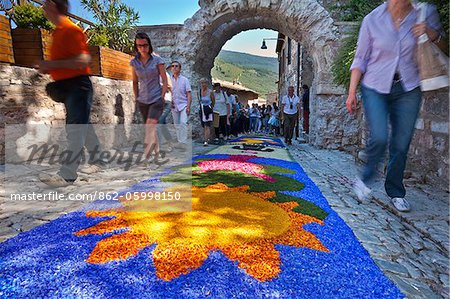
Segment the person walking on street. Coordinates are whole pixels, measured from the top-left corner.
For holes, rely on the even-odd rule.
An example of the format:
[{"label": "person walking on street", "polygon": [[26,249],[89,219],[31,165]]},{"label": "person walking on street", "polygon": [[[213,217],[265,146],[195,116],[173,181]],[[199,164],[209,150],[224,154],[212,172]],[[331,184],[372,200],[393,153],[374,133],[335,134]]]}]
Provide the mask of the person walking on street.
[{"label": "person walking on street", "polygon": [[285,143],[288,145],[292,145],[292,140],[294,132],[294,128],[297,122],[300,110],[300,101],[297,95],[294,94],[294,86],[289,86],[287,95],[283,96],[282,100],[281,109],[283,112],[284,125],[284,129]]},{"label": "person walking on street", "polygon": [[256,132],[260,133],[262,126],[262,121],[263,115],[265,108],[261,107],[257,104],[256,107],[258,111],[257,126]]},{"label": "person walking on street", "polygon": [[176,128],[178,143],[175,147],[182,149],[186,149],[187,145],[187,125],[190,113],[192,100],[192,91],[191,86],[189,80],[185,76],[181,75],[181,70],[182,66],[178,61],[174,61],[171,63],[172,73],[171,79],[172,81],[173,89],[172,93],[173,97],[172,115]]},{"label": "person walking on street", "polygon": [[245,119],[244,120],[244,134],[249,134],[251,130],[251,126],[250,115],[251,108],[249,104],[246,104],[244,108],[243,109],[243,114]]},{"label": "person walking on street", "polygon": [[[389,146],[389,159],[385,183],[385,190],[395,208],[402,212],[410,211],[410,204],[405,198],[406,192],[403,182],[403,177],[406,164],[407,156],[415,125],[421,106],[420,78],[415,54],[418,36],[426,32],[431,41],[439,42],[442,33],[438,15],[435,7],[430,5],[427,11],[426,23],[422,24],[416,24],[418,13],[410,0],[389,0],[376,8],[364,18],[360,29],[357,48],[351,68],[351,77],[348,97],[346,103],[347,109],[351,113],[356,109],[357,99],[357,87],[362,77],[361,91],[364,110],[368,125],[370,136],[366,149],[368,161],[364,167],[361,177],[356,179],[353,187],[358,198],[363,201],[368,199],[371,191],[367,185],[373,178],[376,172],[377,165],[381,160],[388,144]],[[393,132],[389,135],[389,121]]]},{"label": "person walking on street", "polygon": [[72,184],[78,177],[77,172],[83,155],[84,145],[90,151],[94,150],[98,152],[100,146],[98,138],[90,122],[90,115],[93,97],[93,87],[89,77],[90,72],[89,65],[91,58],[88,48],[86,37],[82,29],[73,23],[68,17],[69,4],[67,0],[46,0],[43,6],[45,17],[56,26],[52,34],[52,43],[50,49],[50,60],[40,62],[38,66],[41,73],[49,73],[55,82],[56,93],[65,93],[64,103],[66,114],[66,130],[69,156],[63,160],[59,171],[56,175],[42,174],[38,178],[44,183],[53,187],[63,187]]},{"label": "person walking on street", "polygon": [[260,113],[258,107],[259,106],[255,103],[253,103],[249,113],[250,113],[250,132],[254,134],[255,133],[257,132],[258,120]]},{"label": "person walking on street", "polygon": [[295,134],[295,140],[299,140],[298,139],[300,136],[300,108],[297,112],[297,114],[295,118],[295,123],[293,136],[293,138]]},{"label": "person walking on street", "polygon": [[272,109],[270,118],[268,122],[270,128],[269,130],[269,134],[272,134],[277,135],[278,131],[279,123],[279,110],[276,104],[277,103],[273,103],[273,109]]},{"label": "person walking on street", "polygon": [[266,107],[266,109],[264,115],[264,133],[267,134],[269,133],[269,120],[272,114],[272,105],[270,104],[269,103]]},{"label": "person walking on street", "polygon": [[199,80],[200,86],[199,96],[200,108],[200,112],[199,110],[201,124],[203,128],[204,132],[204,146],[208,146],[210,141],[211,127],[213,120],[213,112],[215,101],[214,95],[213,91],[209,87],[208,81],[205,77]]},{"label": "person walking on street", "polygon": [[228,99],[229,104],[230,102],[230,119],[228,124],[227,125],[227,135],[230,136],[232,135],[237,136],[236,131],[235,133],[236,114],[236,105],[237,103],[235,94],[227,93]]},{"label": "person walking on street", "polygon": [[[169,75],[166,71],[166,75],[168,84],[166,93],[164,97],[164,104],[163,111],[158,121],[158,126],[157,130],[158,134],[158,139],[160,143],[160,148],[163,144],[165,140],[164,151],[169,152],[173,152],[173,147],[174,139],[172,136],[168,127],[167,120],[168,115],[171,113],[172,101],[172,83],[170,77],[170,73]],[[160,77],[160,82],[162,85],[162,80]],[[167,67],[167,69],[171,67]]]},{"label": "person walking on street", "polygon": [[216,113],[219,115],[219,126],[216,130],[216,138],[219,138],[221,133],[226,140],[228,137],[227,124],[229,124],[231,113],[231,105],[229,102],[228,98],[225,94],[221,87],[220,83],[214,83],[214,93],[213,95],[215,100],[214,111]]},{"label": "person walking on street", "polygon": [[159,143],[157,131],[157,124],[164,108],[164,98],[168,89],[168,84],[166,72],[163,59],[153,53],[153,48],[150,39],[146,33],[137,33],[134,42],[134,47],[137,55],[131,60],[130,64],[132,68],[133,86],[133,90],[134,96],[140,110],[145,126],[144,149],[144,156],[150,163],[151,155],[155,156],[153,162],[157,162],[160,154]]},{"label": "person walking on street", "polygon": [[234,130],[233,128],[234,134],[237,138],[238,137],[243,133],[243,118],[244,118],[242,114],[242,105],[237,95],[234,95],[236,103],[235,108],[235,117]]}]

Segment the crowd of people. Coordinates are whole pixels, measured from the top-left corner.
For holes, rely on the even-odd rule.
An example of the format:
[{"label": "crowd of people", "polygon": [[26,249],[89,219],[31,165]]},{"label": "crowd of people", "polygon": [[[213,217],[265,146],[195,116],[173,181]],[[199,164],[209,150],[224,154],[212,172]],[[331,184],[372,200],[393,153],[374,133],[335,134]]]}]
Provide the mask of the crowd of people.
[{"label": "crowd of people", "polygon": [[[184,149],[188,138],[186,129],[190,116],[193,98],[191,85],[188,79],[180,73],[182,68],[180,61],[173,61],[165,71],[163,60],[154,53],[150,38],[144,33],[138,33],[135,38],[136,57],[131,61],[133,72],[133,85],[134,95],[146,126],[145,143],[147,147],[145,153],[147,157],[153,156],[157,160],[159,153],[159,144],[166,142],[166,150],[170,151],[172,146]],[[283,134],[288,145],[292,144],[292,139],[296,126],[297,138],[299,129],[301,116],[305,117],[303,124],[303,131],[309,130],[306,115],[309,115],[309,89],[307,85],[303,86],[303,95],[301,101],[294,93],[294,87],[290,85],[288,94],[282,100],[280,109],[276,103],[259,105],[255,102],[251,105],[241,102],[236,94],[232,94],[219,83],[211,84],[206,77],[198,81],[199,89],[196,96],[200,107],[198,115],[203,131],[202,137],[204,146],[208,146],[212,142],[219,142],[244,134],[269,134],[278,135]],[[156,128],[156,124],[166,124],[166,118],[170,111],[172,112],[173,122],[177,127],[176,134],[176,140],[167,132],[166,126],[161,126],[160,133]],[[287,104],[292,98],[294,102]]]},{"label": "crowd of people", "polygon": [[[295,137],[299,137],[299,128],[302,124],[301,119],[301,110],[298,106],[294,107],[293,118],[292,123],[288,123],[285,111],[279,108],[276,102],[262,105],[255,103],[250,104],[241,102],[238,96],[229,92],[221,87],[220,83],[214,83],[212,92],[209,90],[207,78],[200,79],[201,93],[201,110],[200,114],[202,126],[205,128],[204,143],[207,146],[210,141],[210,127],[214,125],[215,140],[225,140],[245,134],[258,134],[280,136],[290,131],[292,136],[294,129],[297,133]],[[304,84],[304,93],[301,100],[297,99],[297,103],[302,103],[303,111],[303,116],[309,112],[309,88]],[[304,118],[302,130],[306,133],[309,129],[308,119]],[[205,123],[205,106],[207,111],[211,111],[209,115],[210,121]],[[285,136],[286,142],[293,138]],[[308,101],[305,105],[304,99]]]},{"label": "crowd of people", "polygon": [[[173,61],[166,67],[164,60],[154,52],[151,40],[146,33],[140,32],[135,35],[134,42],[135,57],[131,61],[133,94],[144,125],[144,156],[147,163],[157,164],[162,155],[175,149],[186,150],[188,145],[188,123],[191,118],[191,110],[194,97],[189,79],[182,74],[182,64],[178,61]],[[294,88],[289,86],[289,93],[282,99],[280,108],[276,103],[259,105],[255,103],[251,104],[240,100],[236,94],[232,94],[219,83],[212,84],[205,77],[198,81],[199,89],[196,96],[199,106],[198,116],[203,129],[202,139],[205,147],[211,142],[219,143],[242,134],[268,134],[277,135],[284,134],[286,143],[291,144],[294,128],[297,127],[297,138],[301,115],[300,103],[309,106],[309,92],[307,85],[301,102],[293,92]],[[98,139],[89,121],[93,93],[92,86],[88,76],[90,71],[88,66],[90,58],[85,34],[67,16],[69,3],[65,0],[47,0],[44,6],[45,14],[57,27],[53,35],[53,45],[51,49],[51,60],[41,62],[39,66],[41,72],[50,73],[61,90],[66,89],[73,90],[64,101],[67,115],[67,124],[89,125],[75,132],[68,132],[69,147],[77,152],[82,152],[83,148],[100,147]],[[55,176],[41,176],[41,181],[49,185],[58,186],[69,185],[77,179],[77,170],[80,163],[79,159],[75,159],[69,163],[63,164],[60,172]],[[171,133],[167,125],[167,118],[171,113],[175,132]],[[74,36],[66,43],[59,40],[62,34]],[[293,96],[295,104],[286,105]],[[304,129],[309,126],[304,122]],[[66,81],[70,79],[70,87]]]},{"label": "crowd of people", "polygon": [[[388,145],[390,151],[385,184],[386,192],[397,210],[405,212],[410,210],[410,204],[405,198],[406,191],[403,182],[408,150],[414,131],[414,126],[420,110],[422,97],[418,67],[415,53],[417,38],[426,33],[431,41],[438,44],[443,34],[435,6],[429,6],[424,23],[416,24],[418,11],[410,0],[389,0],[378,7],[364,18],[361,27],[355,56],[352,65],[347,108],[351,114],[357,106],[357,87],[361,80],[362,101],[370,133],[366,151],[369,159],[360,177],[356,179],[353,187],[360,200],[369,197],[371,191],[368,186],[375,176],[377,165],[382,159]],[[181,74],[182,64],[174,60],[166,70],[164,60],[154,53],[150,38],[144,33],[137,33],[134,40],[136,55],[130,63],[133,76],[133,92],[145,126],[144,151],[147,161],[157,163],[161,152],[160,146],[165,142],[165,149],[169,152],[174,147],[186,149],[188,137],[187,124],[190,118],[193,97],[190,81]],[[89,75],[90,54],[84,32],[68,18],[68,0],[47,0],[44,5],[45,16],[57,27],[53,33],[53,41],[50,51],[50,60],[40,62],[38,66],[41,72],[50,74],[55,81],[52,87],[64,93],[67,125],[83,125],[82,129],[66,126],[69,148],[76,153],[82,152],[83,147],[91,148],[101,146],[89,120],[93,95],[93,90]],[[286,145],[291,145],[295,133],[299,131],[300,119],[303,118],[303,131],[309,134],[309,86],[303,85],[302,99],[294,93],[294,86],[289,86],[287,94],[282,96],[279,108],[276,103],[259,106],[258,104],[246,105],[234,94],[229,94],[218,82],[212,86],[204,77],[199,83],[198,100],[200,121],[204,129],[203,140],[205,147],[210,143],[213,125],[216,138],[229,139],[232,135],[261,133],[278,135],[283,133]],[[64,162],[56,176],[42,175],[41,181],[52,186],[63,186],[71,184],[76,180],[81,157],[77,154],[76,159]],[[157,124],[167,124],[167,116],[171,113],[176,127],[176,137],[162,127],[158,131]]]}]

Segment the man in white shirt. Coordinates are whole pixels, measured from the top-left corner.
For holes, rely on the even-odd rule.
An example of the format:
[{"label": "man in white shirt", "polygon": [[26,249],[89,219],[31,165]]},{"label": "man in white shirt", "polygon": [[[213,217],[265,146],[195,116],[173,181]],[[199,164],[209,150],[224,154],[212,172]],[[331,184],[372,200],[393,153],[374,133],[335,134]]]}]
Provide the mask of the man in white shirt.
[{"label": "man in white shirt", "polygon": [[229,97],[229,102],[231,106],[232,111],[233,109],[234,107],[235,109],[235,105],[237,104],[236,98],[237,96],[233,94],[230,94]]},{"label": "man in white shirt", "polygon": [[214,96],[215,100],[214,111],[215,113],[219,114],[219,127],[215,131],[216,138],[219,138],[220,134],[226,139],[228,139],[228,133],[227,126],[230,122],[231,109],[231,105],[229,101],[229,98],[221,87],[220,83],[214,83]]},{"label": "man in white shirt", "polygon": [[229,94],[228,98],[230,105],[230,119],[229,124],[227,127],[229,137],[231,135],[233,135],[237,137],[236,128],[236,119],[237,121],[236,114],[236,106],[237,102],[236,98],[237,96],[233,94]]},{"label": "man in white shirt", "polygon": [[288,145],[292,145],[292,139],[296,122],[299,115],[300,107],[300,102],[299,97],[294,94],[294,87],[289,85],[288,90],[288,95],[283,96],[281,106],[281,110],[283,111],[284,125],[284,129],[285,143]]},{"label": "man in white shirt", "polygon": [[178,61],[174,61],[171,63],[172,73],[171,79],[172,83],[172,115],[174,120],[174,124],[178,127],[176,131],[178,141],[182,146],[174,146],[179,148],[181,147],[185,148],[187,141],[187,125],[188,119],[190,112],[192,100],[192,91],[191,86],[188,79],[180,74],[181,72],[181,65]]},{"label": "man in white shirt", "polygon": [[[175,138],[171,135],[166,121],[167,117],[171,112],[172,108],[172,86],[171,75],[166,71],[167,81],[167,91],[164,97],[165,102],[163,112],[160,117],[158,121],[157,134],[158,132],[158,139],[160,143],[160,148],[164,141],[166,142],[165,147],[165,151],[170,152],[173,150],[173,145],[175,142]],[[169,66],[165,69],[169,70],[172,66]],[[160,77],[160,84],[162,84],[162,80]]]}]

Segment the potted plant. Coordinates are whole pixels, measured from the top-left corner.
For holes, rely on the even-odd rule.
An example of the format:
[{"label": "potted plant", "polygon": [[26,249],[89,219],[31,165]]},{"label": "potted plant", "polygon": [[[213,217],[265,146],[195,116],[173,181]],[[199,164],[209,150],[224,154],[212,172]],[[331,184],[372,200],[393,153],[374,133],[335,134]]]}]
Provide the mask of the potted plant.
[{"label": "potted plant", "polygon": [[14,52],[15,64],[28,67],[33,67],[38,61],[48,59],[49,57],[49,50],[51,38],[51,34],[49,30],[53,29],[53,25],[45,18],[42,7],[38,7],[30,3],[16,6],[14,10],[14,21],[18,27],[12,30],[12,37]]},{"label": "potted plant", "polygon": [[128,37],[128,32],[133,29],[139,18],[138,14],[131,8],[124,4],[119,0],[107,0],[103,1],[95,0],[81,0],[82,5],[93,14],[93,17],[97,20],[98,24],[88,32],[89,38],[90,50],[92,57],[91,70],[93,74],[109,78],[123,80],[132,80],[131,69],[129,63],[132,58],[128,53],[132,53],[133,41]]},{"label": "potted plant", "polygon": [[89,49],[92,57],[91,66],[91,71],[93,75],[102,76],[106,78],[116,79],[121,80],[132,80],[131,69],[129,64],[132,57],[128,54],[105,47],[101,46],[90,46]]},{"label": "potted plant", "polygon": [[0,62],[13,63],[14,63],[14,57],[12,43],[11,30],[9,21],[7,17],[5,16],[0,15]]}]

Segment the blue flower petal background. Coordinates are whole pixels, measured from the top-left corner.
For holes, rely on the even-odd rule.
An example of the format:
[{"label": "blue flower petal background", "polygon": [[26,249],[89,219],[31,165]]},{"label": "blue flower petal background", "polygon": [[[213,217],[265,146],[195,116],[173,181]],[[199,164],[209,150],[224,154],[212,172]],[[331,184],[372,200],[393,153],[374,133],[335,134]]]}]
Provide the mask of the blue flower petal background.
[{"label": "blue flower petal background", "polygon": [[[0,244],[0,298],[7,298],[170,298],[225,298],[229,297],[248,298],[404,298],[398,289],[380,270],[346,224],[331,208],[318,188],[308,177],[298,163],[274,159],[254,158],[250,162],[285,167],[295,170],[295,174],[285,174],[305,184],[304,189],[296,192],[285,192],[316,204],[329,213],[323,225],[309,224],[303,227],[317,236],[331,252],[323,252],[310,249],[281,245],[274,246],[280,252],[281,264],[281,272],[277,278],[267,282],[261,282],[248,275],[232,261],[228,259],[219,251],[212,252],[202,265],[188,274],[167,282],[156,277],[152,256],[153,245],[146,248],[137,255],[122,261],[116,261],[103,264],[90,264],[85,261],[99,240],[118,232],[101,235],[75,236],[75,232],[94,225],[108,218],[89,218],[84,215],[87,210],[95,210],[115,207],[118,202],[94,202],[48,223],[21,234]],[[149,179],[126,190],[132,190],[157,184],[158,179]],[[228,155],[202,155],[194,158],[223,159]]]}]

